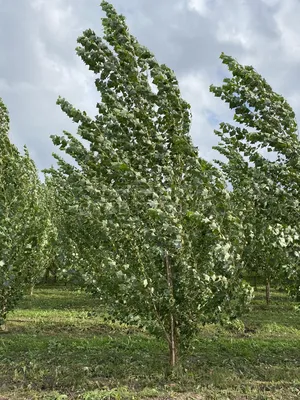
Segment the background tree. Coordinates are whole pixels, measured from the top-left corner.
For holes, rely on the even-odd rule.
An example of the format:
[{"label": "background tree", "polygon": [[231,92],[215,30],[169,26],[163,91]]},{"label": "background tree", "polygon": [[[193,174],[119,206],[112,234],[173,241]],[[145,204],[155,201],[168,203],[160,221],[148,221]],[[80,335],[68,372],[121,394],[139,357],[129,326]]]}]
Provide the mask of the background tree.
[{"label": "background tree", "polygon": [[[245,245],[243,256],[248,272],[255,271],[260,273],[265,279],[266,285],[266,298],[269,303],[269,288],[271,279],[281,280],[287,275],[298,273],[299,195],[299,186],[300,146],[297,133],[297,125],[294,112],[284,98],[273,91],[264,79],[250,66],[242,66],[231,57],[222,54],[221,59],[232,74],[232,78],[225,78],[222,87],[211,85],[211,91],[227,103],[235,111],[234,118],[235,124],[221,123],[220,129],[215,133],[221,137],[221,141],[216,149],[227,158],[227,162],[218,162],[233,188],[232,198],[236,209],[242,219],[247,239]],[[272,154],[271,158],[266,156],[267,151]]]},{"label": "background tree", "polygon": [[53,136],[53,142],[73,158],[78,166],[72,166],[56,155],[59,167],[57,171],[52,170],[64,199],[68,232],[86,266],[86,276],[92,289],[100,295],[113,316],[124,322],[137,324],[166,339],[169,346],[171,367],[177,363],[179,344],[186,344],[197,329],[200,322],[214,321],[238,314],[251,295],[250,288],[239,279],[241,265],[238,252],[240,233],[239,219],[231,212],[230,197],[220,172],[207,162],[199,158],[197,149],[193,145],[189,133],[191,116],[190,107],[181,97],[176,76],[167,66],[159,64],[151,53],[129,34],[124,17],[119,15],[109,3],[104,0],[101,4],[106,16],[103,20],[104,38],[100,38],[91,30],[86,30],[78,40],[77,53],[96,75],[95,83],[102,100],[97,104],[98,115],[93,119],[75,108],[64,99],[59,98],[58,103],[66,114],[79,125],[76,137],[67,132],[62,136]]},{"label": "background tree", "polygon": [[44,249],[45,267],[43,271],[43,282],[48,283],[52,282],[56,283],[61,282],[73,284],[82,284],[86,281],[80,276],[84,273],[80,267],[80,259],[76,244],[72,240],[67,228],[71,225],[67,223],[69,203],[65,202],[68,196],[62,185],[62,181],[54,174],[51,176],[46,176],[44,185],[45,201],[47,205],[48,220],[47,229],[47,244]]},{"label": "background tree", "polygon": [[14,308],[27,286],[33,284],[40,270],[43,260],[42,250],[47,238],[45,236],[45,227],[46,221],[44,213],[43,192],[34,163],[31,159],[26,148],[22,156],[17,149],[10,141],[8,136],[9,128],[9,118],[7,110],[1,99],[0,101],[0,150],[1,154],[0,161],[0,325],[4,323],[7,313]]}]

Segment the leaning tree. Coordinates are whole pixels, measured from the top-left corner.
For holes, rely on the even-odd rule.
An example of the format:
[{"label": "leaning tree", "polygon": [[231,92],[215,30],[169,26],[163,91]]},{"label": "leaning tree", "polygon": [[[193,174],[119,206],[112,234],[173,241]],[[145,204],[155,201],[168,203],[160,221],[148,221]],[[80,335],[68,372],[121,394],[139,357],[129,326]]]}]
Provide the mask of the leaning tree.
[{"label": "leaning tree", "polygon": [[102,1],[101,5],[107,17],[103,18],[104,38],[99,37],[91,30],[86,30],[78,40],[77,53],[96,76],[95,84],[100,96],[97,116],[91,119],[86,112],[78,110],[63,98],[57,100],[61,108],[78,126],[77,137],[65,131],[63,136],[53,136],[53,143],[74,159],[73,166],[57,156],[58,170],[52,170],[65,201],[67,228],[86,266],[86,278],[91,289],[99,294],[108,307],[112,316],[124,322],[137,324],[166,339],[169,349],[171,367],[176,364],[180,344],[186,344],[201,322],[214,321],[239,314],[251,295],[250,287],[239,279],[241,264],[239,257],[241,242],[240,222],[231,209],[230,195],[220,172],[209,163],[200,158],[189,134],[191,118],[190,106],[182,99],[175,73],[165,65],[159,64],[149,50],[139,44],[129,32],[123,16],[118,15],[109,3]]},{"label": "leaning tree", "polygon": [[46,283],[50,281],[50,277],[55,284],[59,280],[76,285],[86,283],[87,279],[81,276],[85,274],[85,264],[82,258],[80,258],[77,244],[72,239],[72,234],[68,230],[72,224],[68,224],[70,201],[69,201],[71,192],[66,184],[60,179],[59,174],[53,172],[52,176],[46,175],[44,184],[43,184],[46,209],[48,220],[46,232],[47,238],[47,242],[43,249],[44,259],[44,269],[42,270],[43,276],[41,280]]},{"label": "leaning tree", "polygon": [[241,217],[246,238],[243,257],[247,271],[260,273],[266,280],[266,298],[269,303],[270,279],[285,282],[293,292],[299,290],[299,270],[298,264],[299,248],[299,202],[300,166],[300,145],[295,115],[291,107],[282,96],[274,92],[269,84],[250,66],[243,66],[231,57],[222,53],[221,58],[232,74],[232,78],[225,78],[221,86],[211,86],[210,90],[228,104],[234,111],[234,123],[220,123],[220,129],[214,132],[222,139],[216,149],[227,158],[227,162],[218,162],[233,188],[232,198],[236,211]]},{"label": "leaning tree", "polygon": [[35,282],[43,262],[43,248],[46,242],[45,229],[47,222],[45,215],[45,206],[42,189],[34,163],[30,157],[26,148],[22,156],[18,150],[9,140],[9,116],[6,108],[0,98],[0,325],[3,325],[8,312],[13,310],[23,293],[25,288]]}]

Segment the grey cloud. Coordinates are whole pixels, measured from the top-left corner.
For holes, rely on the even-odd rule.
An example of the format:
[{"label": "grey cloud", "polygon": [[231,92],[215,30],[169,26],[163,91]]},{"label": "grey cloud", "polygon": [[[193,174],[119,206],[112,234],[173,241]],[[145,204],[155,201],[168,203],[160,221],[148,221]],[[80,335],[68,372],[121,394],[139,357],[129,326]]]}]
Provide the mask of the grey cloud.
[{"label": "grey cloud", "polygon": [[14,2],[8,1],[1,2],[0,21],[0,41],[1,55],[0,69],[1,77],[5,79],[9,84],[16,84],[19,82],[30,82],[34,81],[38,82],[38,72],[32,68],[32,60],[34,63],[34,55],[32,49],[34,40],[37,34],[34,23],[32,25],[32,15],[27,2],[21,1]]},{"label": "grey cloud", "polygon": [[[254,0],[250,1],[236,0],[227,1],[219,0],[193,0],[194,10],[189,0],[111,0],[118,11],[125,15],[132,34],[152,51],[160,62],[165,63],[175,70],[184,96],[192,105],[193,116],[192,135],[201,155],[211,159],[217,155],[210,149],[218,140],[212,130],[217,127],[218,121],[231,118],[231,114],[220,100],[214,99],[208,90],[210,83],[219,83],[226,73],[218,58],[222,51],[235,57],[240,61],[251,64],[270,82],[274,89],[290,99],[297,109],[300,105],[298,76],[300,57],[297,52],[297,45],[300,33],[298,26],[300,7],[296,0]],[[64,96],[76,106],[94,115],[96,103],[99,99],[93,84],[93,77],[75,53],[76,39],[85,28],[92,28],[101,35],[101,11],[98,0],[20,0],[8,1],[0,0],[0,47],[2,56],[0,60],[0,93],[10,110],[13,141],[20,147],[26,143],[39,168],[49,167],[53,161],[50,153],[54,150],[49,135],[55,133],[60,134],[63,129],[75,132],[75,127],[55,104],[58,95]],[[197,4],[202,6],[197,13]]]}]

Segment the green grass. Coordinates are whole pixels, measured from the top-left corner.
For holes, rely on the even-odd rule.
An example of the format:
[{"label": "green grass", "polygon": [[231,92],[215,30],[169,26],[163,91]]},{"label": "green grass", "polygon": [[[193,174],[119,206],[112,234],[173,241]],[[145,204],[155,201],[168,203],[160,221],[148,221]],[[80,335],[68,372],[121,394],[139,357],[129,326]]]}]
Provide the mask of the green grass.
[{"label": "green grass", "polygon": [[6,332],[0,333],[0,399],[77,399],[88,400],[153,398],[170,399],[226,400],[269,399],[300,399],[300,313],[284,294],[277,292],[273,294],[271,306],[265,307],[262,290],[257,292],[252,311],[242,319],[246,329],[226,329],[216,325],[210,325],[201,329],[190,350],[181,356],[181,366],[171,377],[167,375],[168,356],[166,344],[136,329],[105,322],[104,313],[97,300],[86,294],[61,288],[36,289],[34,296],[25,298],[17,310],[9,315]]}]

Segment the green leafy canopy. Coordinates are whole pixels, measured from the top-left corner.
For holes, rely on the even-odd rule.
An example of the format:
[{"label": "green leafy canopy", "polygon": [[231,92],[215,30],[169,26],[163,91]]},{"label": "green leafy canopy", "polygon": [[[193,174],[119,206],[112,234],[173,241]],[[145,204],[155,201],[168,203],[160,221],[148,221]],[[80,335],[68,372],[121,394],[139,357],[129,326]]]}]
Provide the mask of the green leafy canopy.
[{"label": "green leafy canopy", "polygon": [[104,38],[99,37],[89,28],[78,39],[77,53],[95,75],[95,84],[101,99],[97,105],[98,113],[94,119],[89,117],[86,112],[78,110],[63,98],[57,100],[61,108],[78,126],[77,137],[65,131],[63,136],[52,136],[54,144],[73,158],[78,166],[70,165],[57,155],[59,169],[51,171],[64,200],[68,231],[72,241],[76,244],[81,262],[85,269],[87,285],[99,295],[119,320],[144,326],[157,335],[163,335],[169,343],[171,354],[180,339],[185,344],[198,327],[199,322],[214,321],[238,314],[251,295],[251,289],[238,278],[241,265],[238,255],[241,237],[239,220],[231,210],[230,196],[220,171],[198,156],[198,150],[194,147],[189,133],[191,119],[190,106],[182,99],[175,73],[165,65],[160,65],[148,49],[140,45],[129,32],[123,16],[118,15],[110,4],[104,1],[100,4],[107,17],[102,19]]},{"label": "green leafy canopy", "polygon": [[7,313],[13,309],[22,295],[25,288],[28,284],[33,284],[42,269],[43,261],[43,249],[47,239],[45,233],[47,222],[42,186],[39,180],[36,168],[26,148],[22,156],[17,149],[9,140],[9,118],[7,109],[0,98],[0,325],[4,323]]}]

